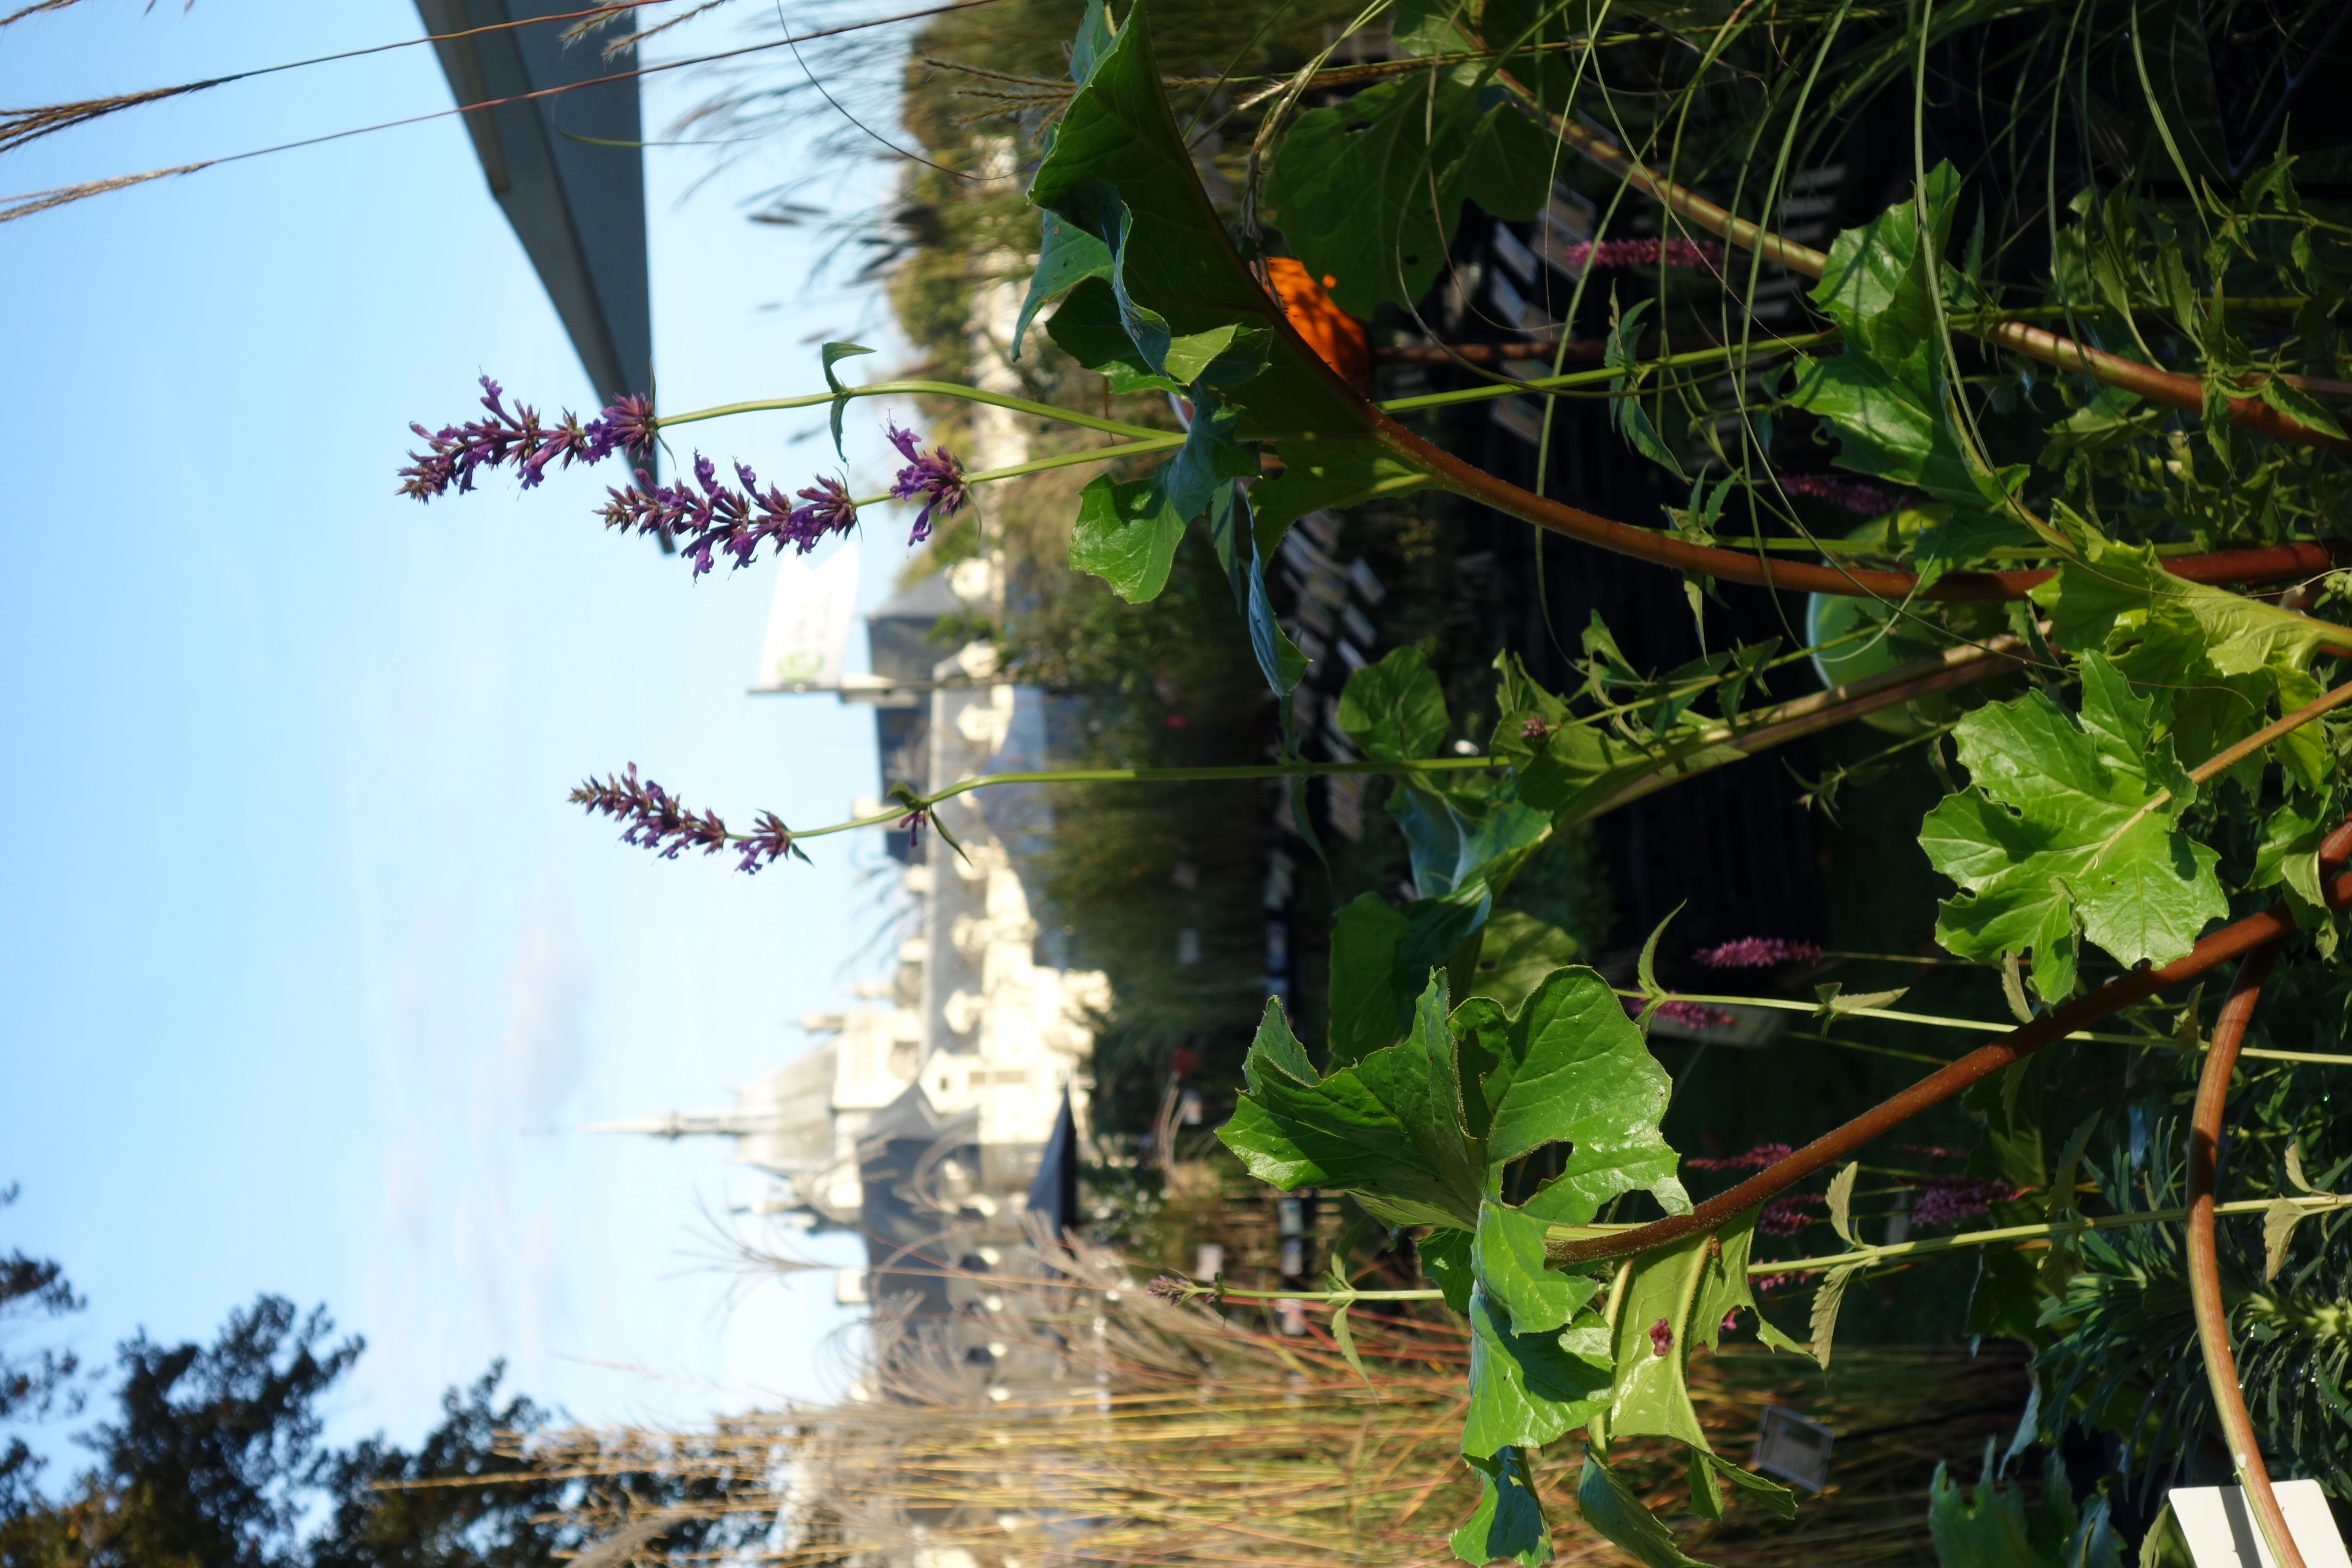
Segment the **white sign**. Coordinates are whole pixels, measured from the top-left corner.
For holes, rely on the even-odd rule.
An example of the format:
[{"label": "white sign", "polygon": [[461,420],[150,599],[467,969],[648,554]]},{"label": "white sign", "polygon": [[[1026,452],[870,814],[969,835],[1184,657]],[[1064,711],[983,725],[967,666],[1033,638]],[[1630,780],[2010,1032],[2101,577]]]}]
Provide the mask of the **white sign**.
[{"label": "white sign", "polygon": [[822,567],[812,569],[799,557],[788,557],[781,564],[754,687],[764,689],[838,687],[856,601],[859,554],[853,542],[838,549]]},{"label": "white sign", "polygon": [[[2171,1510],[2199,1568],[2276,1568],[2275,1561],[2252,1517],[2241,1488],[2228,1487],[2172,1489],[2168,1494]],[[2347,1554],[2319,1482],[2310,1479],[2273,1481],[2273,1490],[2295,1543],[2308,1568],[2347,1568]]]}]

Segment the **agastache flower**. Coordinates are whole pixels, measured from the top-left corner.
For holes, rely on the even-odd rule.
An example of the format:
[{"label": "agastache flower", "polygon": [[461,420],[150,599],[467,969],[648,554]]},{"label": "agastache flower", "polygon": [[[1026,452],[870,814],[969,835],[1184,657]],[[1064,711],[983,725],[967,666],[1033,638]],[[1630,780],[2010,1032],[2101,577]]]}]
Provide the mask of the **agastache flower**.
[{"label": "agastache flower", "polygon": [[1757,1229],[1762,1234],[1777,1237],[1795,1236],[1812,1221],[1809,1210],[1824,1205],[1826,1199],[1822,1194],[1807,1193],[1787,1194],[1764,1205],[1758,1215]]},{"label": "agastache flower", "polygon": [[909,538],[910,546],[929,537],[933,515],[950,516],[967,504],[969,493],[960,461],[942,445],[925,457],[913,432],[897,426],[894,420],[887,426],[889,440],[909,462],[898,471],[889,493],[892,499],[907,500],[925,499]]},{"label": "agastache flower", "polygon": [[1859,480],[1831,475],[1780,475],[1776,481],[1780,489],[1790,495],[1801,495],[1826,501],[1864,516],[1877,516],[1897,510],[1906,504],[1906,498]]},{"label": "agastache flower", "polygon": [[593,814],[605,815],[625,823],[622,842],[655,850],[662,858],[674,859],[685,849],[699,847],[707,856],[731,847],[740,854],[738,870],[748,874],[796,851],[786,826],[771,812],[762,812],[751,835],[730,834],[723,820],[709,810],[698,815],[652,780],[640,780],[633,762],[624,773],[600,781],[592,777],[571,793],[569,799]]},{"label": "agastache flower", "polygon": [[453,486],[461,493],[472,489],[477,471],[513,465],[525,489],[538,485],[550,463],[595,463],[621,449],[636,456],[650,452],[657,426],[649,398],[633,395],[622,396],[583,426],[568,410],[554,426],[543,426],[536,410],[520,403],[509,413],[499,384],[487,375],[480,378],[488,417],[433,431],[413,422],[410,428],[428,444],[425,453],[410,452],[410,465],[400,470],[401,492],[424,501],[446,493]]},{"label": "agastache flower", "polygon": [[1984,1215],[1992,1204],[2012,1201],[2021,1191],[2000,1178],[1962,1176],[1911,1179],[1904,1184],[1920,1191],[1911,1209],[1912,1222],[1924,1227],[1949,1224]]},{"label": "agastache flower", "polygon": [[[1669,999],[1657,1005],[1655,1016],[1687,1028],[1701,1030],[1738,1023],[1737,1016],[1723,1008],[1681,999]],[[1639,1018],[1646,1005],[1640,997],[1621,997],[1628,1016]]]},{"label": "agastache flower", "polygon": [[740,462],[733,465],[740,489],[721,483],[712,460],[697,452],[690,481],[654,487],[649,475],[640,469],[635,485],[611,491],[600,514],[608,527],[641,534],[660,533],[676,541],[698,577],[711,569],[716,552],[730,554],[737,570],[751,563],[762,542],[772,542],[780,554],[787,545],[806,555],[827,535],[845,531],[856,521],[856,510],[841,481],[821,478],[797,493],[806,504],[796,507],[772,484],[762,492],[754,470]]},{"label": "agastache flower", "polygon": [[1662,1358],[1669,1354],[1675,1342],[1675,1335],[1669,1320],[1663,1316],[1656,1320],[1648,1331],[1654,1356]]},{"label": "agastache flower", "polygon": [[1724,251],[1718,241],[1680,238],[1637,237],[1577,244],[1569,247],[1566,258],[1572,267],[1629,268],[1658,265],[1719,271]]},{"label": "agastache flower", "polygon": [[1782,1142],[1763,1142],[1738,1155],[1711,1158],[1691,1158],[1683,1163],[1693,1168],[1710,1171],[1749,1169],[1764,1169],[1786,1158],[1792,1152],[1791,1146]]},{"label": "agastache flower", "polygon": [[1798,963],[1811,963],[1819,960],[1822,951],[1817,943],[1782,939],[1752,937],[1724,943],[1695,954],[1696,963],[1717,969],[1769,968]]}]

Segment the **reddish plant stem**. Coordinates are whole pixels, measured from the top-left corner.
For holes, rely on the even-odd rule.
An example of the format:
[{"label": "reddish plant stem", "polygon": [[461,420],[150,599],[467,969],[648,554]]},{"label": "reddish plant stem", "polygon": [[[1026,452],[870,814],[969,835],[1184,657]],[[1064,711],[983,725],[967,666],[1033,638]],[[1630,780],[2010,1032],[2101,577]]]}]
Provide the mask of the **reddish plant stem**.
[{"label": "reddish plant stem", "polygon": [[2238,1379],[2220,1280],[2214,1221],[2214,1190],[2218,1151],[2230,1085],[2238,1054],[2264,983],[2278,955],[2279,944],[2273,942],[2245,955],[2221,1009],[2200,1080],[2188,1144],[2186,1240],[2190,1296],[2210,1385],[2238,1482],[2280,1568],[2305,1568],[2270,1481]]},{"label": "reddish plant stem", "polygon": [[[2296,927],[2289,906],[2283,901],[2204,937],[2186,956],[2162,968],[2135,971],[2055,1009],[1947,1066],[1692,1211],[1614,1235],[1548,1243],[1548,1257],[1554,1265],[1570,1265],[1625,1257],[1663,1247],[1720,1225],[1839,1161],[1911,1118],[2079,1029],[2288,936]],[[2319,850],[2323,865],[2336,865],[2352,854],[2352,819],[2333,830]],[[2329,879],[2323,889],[2328,908],[2339,910],[2352,904],[2352,872]]]},{"label": "reddish plant stem", "polygon": [[[1601,548],[1683,571],[1774,589],[1899,601],[1914,597],[1949,602],[1997,602],[2019,599],[2056,574],[2054,569],[1948,573],[1923,591],[1914,573],[1775,561],[1732,550],[1694,543],[1661,532],[1610,520],[1522,489],[1433,446],[1367,403],[1362,407],[1376,440],[1411,465],[1429,473],[1444,487],[1496,510]],[[2163,560],[2167,572],[2186,581],[2210,584],[2291,579],[2331,571],[2335,555],[2323,544],[2305,542]]]}]

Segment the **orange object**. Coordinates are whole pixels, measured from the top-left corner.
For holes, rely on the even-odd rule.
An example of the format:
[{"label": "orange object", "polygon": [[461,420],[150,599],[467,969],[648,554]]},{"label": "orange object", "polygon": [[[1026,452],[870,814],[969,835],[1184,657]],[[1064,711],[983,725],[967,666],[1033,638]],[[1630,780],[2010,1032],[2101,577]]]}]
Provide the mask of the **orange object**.
[{"label": "orange object", "polygon": [[1328,274],[1319,282],[1295,258],[1267,258],[1268,278],[1287,320],[1318,355],[1359,391],[1370,394],[1371,359],[1367,324],[1339,310],[1325,290],[1338,281]]}]

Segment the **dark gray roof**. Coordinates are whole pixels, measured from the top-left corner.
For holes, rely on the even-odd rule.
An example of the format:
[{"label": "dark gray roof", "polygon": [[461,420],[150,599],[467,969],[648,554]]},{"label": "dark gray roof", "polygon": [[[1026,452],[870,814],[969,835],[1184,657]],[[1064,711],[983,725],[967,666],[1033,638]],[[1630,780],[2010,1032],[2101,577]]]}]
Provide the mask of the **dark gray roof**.
[{"label": "dark gray roof", "polygon": [[[634,48],[605,60],[596,37],[564,47],[565,24],[552,21],[439,41],[435,47],[459,106],[488,104],[463,116],[489,184],[545,287],[600,398],[652,391],[651,328],[639,94],[636,77],[516,102],[523,95],[635,70]],[[577,0],[416,0],[428,33],[441,35],[579,10]]]}]

